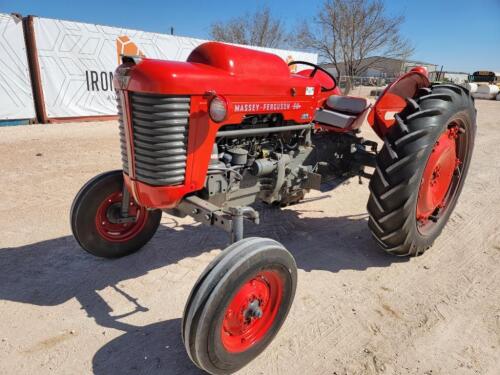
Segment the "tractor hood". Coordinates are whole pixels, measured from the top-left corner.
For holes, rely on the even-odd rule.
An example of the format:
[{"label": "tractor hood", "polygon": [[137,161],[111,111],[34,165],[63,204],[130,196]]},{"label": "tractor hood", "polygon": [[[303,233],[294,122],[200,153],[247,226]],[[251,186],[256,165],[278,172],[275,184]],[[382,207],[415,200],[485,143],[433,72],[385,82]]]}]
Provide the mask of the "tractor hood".
[{"label": "tractor hood", "polygon": [[207,42],[194,49],[185,62],[168,61],[144,58],[128,69],[127,74],[130,78],[127,89],[131,91],[152,93],[168,95],[202,95],[208,92],[213,92],[223,95],[280,95],[289,96],[296,95],[300,96],[305,95],[306,87],[315,87],[314,92],[319,92],[320,88],[316,81],[307,77],[291,73],[286,63],[278,56],[268,53],[216,42]]}]

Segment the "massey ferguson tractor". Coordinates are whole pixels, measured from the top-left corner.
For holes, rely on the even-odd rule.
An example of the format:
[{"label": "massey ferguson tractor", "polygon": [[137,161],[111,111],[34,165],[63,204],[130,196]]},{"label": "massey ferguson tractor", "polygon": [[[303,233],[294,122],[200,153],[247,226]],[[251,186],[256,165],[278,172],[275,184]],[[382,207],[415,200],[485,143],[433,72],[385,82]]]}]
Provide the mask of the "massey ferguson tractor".
[{"label": "massey ferguson tractor", "polygon": [[[292,255],[277,241],[259,237],[244,238],[244,222],[259,223],[258,201],[279,207],[299,202],[310,189],[319,189],[321,184],[338,177],[358,176],[369,179],[368,224],[375,240],[384,251],[400,256],[416,256],[427,250],[442,231],[457,202],[470,164],[476,128],[476,112],[473,99],[465,88],[450,84],[430,85],[425,68],[414,68],[388,87],[373,106],[367,99],[342,95],[334,77],[319,66],[306,62],[296,61],[289,64],[303,68],[295,73],[276,55],[210,41],[193,50],[186,62],[163,61],[125,55],[113,78],[118,98],[119,123],[123,169],[103,173],[88,181],[78,193],[71,208],[71,225],[74,236],[83,249],[96,256],[108,258],[121,257],[137,251],[150,240],[159,226],[162,212],[181,217],[189,215],[196,221],[222,229],[230,235],[231,244],[211,262],[196,282],[186,304],[181,327],[183,341],[190,358],[201,369],[212,374],[229,374],[241,368],[261,353],[271,342],[286,319],[296,291],[297,269]],[[380,151],[375,142],[360,138],[360,128],[366,119],[383,142]]]}]

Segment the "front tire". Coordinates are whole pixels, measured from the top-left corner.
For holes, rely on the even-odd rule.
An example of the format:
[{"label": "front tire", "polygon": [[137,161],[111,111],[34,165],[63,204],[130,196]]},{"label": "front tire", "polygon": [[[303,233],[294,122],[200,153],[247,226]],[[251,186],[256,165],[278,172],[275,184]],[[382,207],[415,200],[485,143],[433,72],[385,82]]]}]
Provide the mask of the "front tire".
[{"label": "front tire", "polygon": [[262,238],[246,238],[231,245],[214,259],[197,281],[188,299],[182,320],[182,336],[187,352],[194,363],[203,370],[215,375],[230,374],[240,369],[261,353],[272,341],[286,319],[294,298],[297,281],[297,271],[295,261],[289,252],[280,244],[274,240]]},{"label": "front tire", "polygon": [[476,113],[473,100],[468,91],[460,86],[442,84],[420,90],[416,97],[407,99],[407,107],[399,114],[395,116],[396,122],[388,131],[384,140],[384,146],[377,157],[377,165],[370,183],[370,197],[368,202],[369,226],[374,237],[383,250],[395,255],[404,256],[416,256],[428,249],[441,232],[455,207],[468,171],[473,148],[476,129]]},{"label": "front tire", "polygon": [[121,208],[123,189],[123,173],[120,169],[101,174],[93,178],[84,185],[77,194],[71,207],[70,218],[73,235],[81,247],[86,251],[98,257],[113,258],[125,256],[137,251],[151,239],[159,226],[162,214],[161,210],[148,210],[144,207],[138,206],[131,196],[129,203],[129,216],[135,218],[132,222],[118,223],[115,219]]}]

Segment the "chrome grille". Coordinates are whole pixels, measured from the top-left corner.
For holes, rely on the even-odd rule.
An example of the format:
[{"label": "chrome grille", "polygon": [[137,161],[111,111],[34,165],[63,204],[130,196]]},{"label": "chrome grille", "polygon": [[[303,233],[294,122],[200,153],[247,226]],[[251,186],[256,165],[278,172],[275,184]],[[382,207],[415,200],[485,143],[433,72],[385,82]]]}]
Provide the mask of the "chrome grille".
[{"label": "chrome grille", "polygon": [[123,118],[123,112],[122,105],[119,98],[120,98],[118,92],[117,95],[117,103],[119,127],[120,143],[121,154],[122,162],[123,169],[125,173],[129,174],[128,158],[127,154],[126,141],[124,125]]},{"label": "chrome grille", "polygon": [[[187,154],[187,137],[190,108],[190,96],[163,96],[148,94],[130,93],[129,97],[134,147],[135,169],[136,179],[151,185],[166,186],[178,185],[184,183]],[[128,166],[126,149],[122,140],[122,158],[124,169]],[[121,128],[121,139],[124,139],[124,135]]]}]

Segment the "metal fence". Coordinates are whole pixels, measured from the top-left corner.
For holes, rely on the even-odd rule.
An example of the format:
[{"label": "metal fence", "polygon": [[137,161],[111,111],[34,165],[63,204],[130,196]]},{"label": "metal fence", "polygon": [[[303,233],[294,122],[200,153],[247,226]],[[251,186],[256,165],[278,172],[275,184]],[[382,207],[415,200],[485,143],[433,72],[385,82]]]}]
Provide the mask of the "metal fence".
[{"label": "metal fence", "polygon": [[374,96],[378,96],[381,91],[389,84],[395,81],[398,77],[371,77],[349,76],[340,76],[338,79],[338,83],[344,94],[367,97]]},{"label": "metal fence", "polygon": [[345,88],[350,84],[352,88],[359,86],[381,87],[393,82],[398,77],[371,77],[349,76],[340,76],[339,80],[339,84],[341,88]]}]

